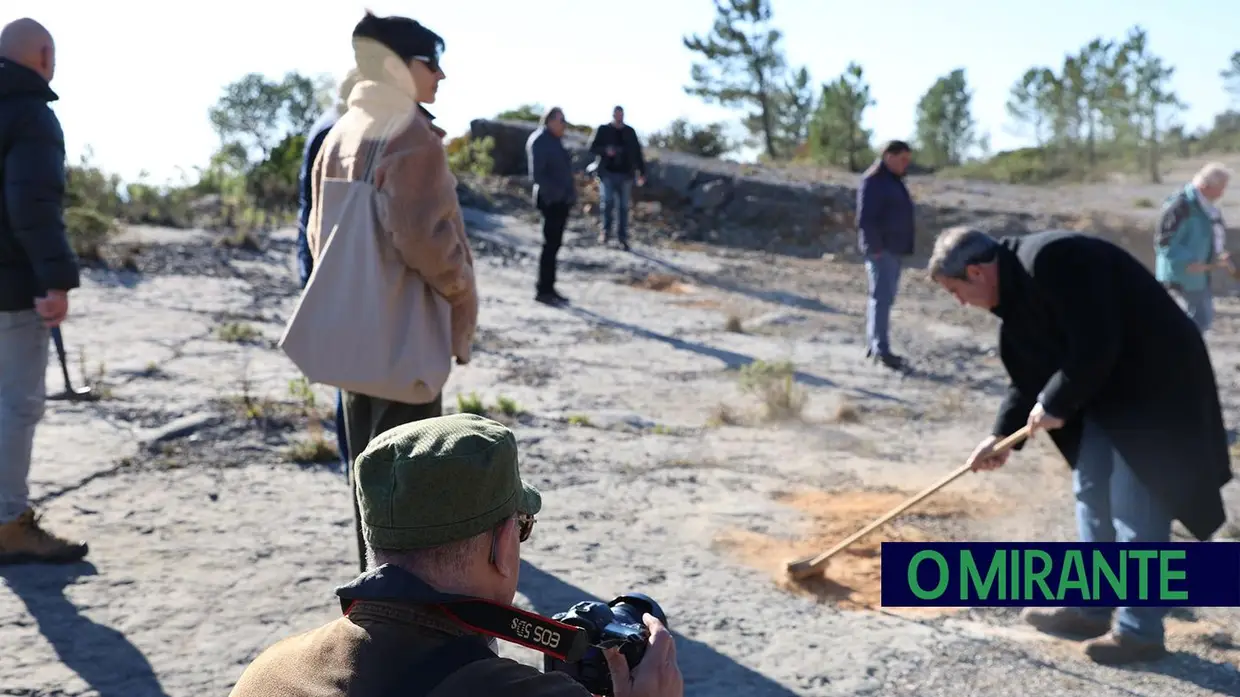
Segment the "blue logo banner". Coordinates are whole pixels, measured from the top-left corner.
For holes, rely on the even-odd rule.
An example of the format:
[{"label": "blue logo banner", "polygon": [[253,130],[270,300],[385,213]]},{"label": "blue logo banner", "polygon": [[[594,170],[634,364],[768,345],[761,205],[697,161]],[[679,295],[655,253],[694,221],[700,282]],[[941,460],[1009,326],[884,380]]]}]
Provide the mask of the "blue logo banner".
[{"label": "blue logo banner", "polygon": [[927,542],[882,542],[881,547],[881,604],[885,607],[1094,606],[1240,607],[1240,542],[1141,543]]}]

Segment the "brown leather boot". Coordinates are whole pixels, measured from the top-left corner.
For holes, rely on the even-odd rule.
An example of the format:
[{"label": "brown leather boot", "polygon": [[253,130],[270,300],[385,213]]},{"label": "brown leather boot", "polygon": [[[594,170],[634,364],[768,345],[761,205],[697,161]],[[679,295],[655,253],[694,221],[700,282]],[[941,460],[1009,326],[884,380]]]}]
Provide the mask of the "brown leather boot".
[{"label": "brown leather boot", "polygon": [[31,563],[69,563],[79,561],[88,553],[88,545],[83,542],[70,542],[43,529],[39,524],[39,518],[32,509],[27,509],[16,518],[0,526],[0,564]]},{"label": "brown leather boot", "polygon": [[1156,660],[1168,655],[1164,644],[1157,642],[1147,642],[1138,640],[1124,634],[1111,631],[1102,636],[1085,642],[1083,648],[1084,654],[1097,664],[1116,665]]},{"label": "brown leather boot", "polygon": [[1109,619],[1098,619],[1086,616],[1074,608],[1027,608],[1021,612],[1021,619],[1042,632],[1061,635],[1079,639],[1087,639],[1102,636],[1111,630],[1111,623]]}]

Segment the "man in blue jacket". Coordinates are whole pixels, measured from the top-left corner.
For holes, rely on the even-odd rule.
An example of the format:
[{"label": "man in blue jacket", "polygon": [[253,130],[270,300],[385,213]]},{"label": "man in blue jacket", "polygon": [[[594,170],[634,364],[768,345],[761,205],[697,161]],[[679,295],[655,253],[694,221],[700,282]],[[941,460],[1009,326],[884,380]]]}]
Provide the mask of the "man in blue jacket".
[{"label": "man in blue jacket", "polygon": [[1192,181],[1167,199],[1163,206],[1155,240],[1156,263],[1155,276],[1169,291],[1204,335],[1212,324],[1213,308],[1209,271],[1217,269],[1235,273],[1226,245],[1225,225],[1215,203],[1222,197],[1230,178],[1230,171],[1219,163],[1208,163],[1196,174]]},{"label": "man in blue jacket", "polygon": [[563,305],[569,301],[556,290],[556,275],[557,255],[561,246],[565,226],[577,197],[573,173],[572,157],[561,141],[568,123],[560,107],[553,107],[543,117],[541,127],[532,133],[526,143],[528,167],[533,183],[533,196],[536,207],[543,215],[543,244],[536,287],[536,301],[552,305]]},{"label": "man in blue jacket", "polygon": [[889,368],[899,369],[904,367],[904,359],[891,352],[888,333],[890,311],[896,296],[904,258],[914,252],[914,205],[903,179],[911,160],[911,147],[903,141],[893,140],[885,145],[878,160],[863,174],[858,190],[856,223],[859,231],[859,248],[864,256],[869,285],[869,298],[867,306],[866,356]]},{"label": "man in blue jacket", "polygon": [[87,554],[87,544],[61,539],[42,528],[28,500],[28,479],[36,428],[44,413],[46,392],[45,377],[49,353],[50,329],[59,325],[69,312],[69,292],[80,286],[79,265],[68,239],[63,214],[66,181],[64,133],[49,103],[59,98],[50,86],[55,70],[55,45],[47,29],[33,20],[23,17],[0,29],[0,182],[4,191],[0,199],[0,564],[24,562],[75,562]]}]

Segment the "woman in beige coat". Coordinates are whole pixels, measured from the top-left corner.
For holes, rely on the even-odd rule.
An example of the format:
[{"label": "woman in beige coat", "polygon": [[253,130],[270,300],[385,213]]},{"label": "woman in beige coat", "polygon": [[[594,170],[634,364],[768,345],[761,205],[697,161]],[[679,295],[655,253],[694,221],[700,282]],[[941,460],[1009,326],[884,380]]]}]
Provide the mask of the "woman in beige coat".
[{"label": "woman in beige coat", "polygon": [[[316,264],[325,242],[318,202],[323,178],[360,179],[377,156],[374,184],[381,193],[380,221],[400,258],[451,306],[451,351],[458,366],[468,363],[477,320],[478,299],[473,262],[456,193],[456,180],[449,169],[441,131],[432,125],[419,103],[433,103],[439,82],[445,77],[438,60],[444,45],[442,38],[412,19],[400,17],[378,17],[368,12],[353,30],[353,41],[360,79],[349,95],[346,111],[330,131],[316,159],[312,184],[316,203],[306,234]],[[351,456],[357,457],[377,435],[398,425],[442,414],[442,384],[426,386],[425,401],[402,403],[346,391],[344,397],[346,438]],[[365,548],[355,519],[362,570],[366,569]],[[418,351],[444,351],[444,346],[413,346]]]}]

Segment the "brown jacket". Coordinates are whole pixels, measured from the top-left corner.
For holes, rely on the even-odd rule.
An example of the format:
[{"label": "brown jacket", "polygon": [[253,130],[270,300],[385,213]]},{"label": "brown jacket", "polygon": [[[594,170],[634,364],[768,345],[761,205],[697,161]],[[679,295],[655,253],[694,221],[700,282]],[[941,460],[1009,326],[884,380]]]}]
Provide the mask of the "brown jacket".
[{"label": "brown jacket", "polygon": [[[399,669],[446,641],[464,635],[466,631],[436,608],[387,602],[358,601],[348,615],[308,632],[287,638],[266,649],[247,667],[230,693],[230,697],[367,697],[399,693]],[[590,697],[587,689],[561,672],[543,673],[532,667],[499,656],[475,661],[447,676],[429,697]]]},{"label": "brown jacket", "polygon": [[371,164],[373,143],[385,139],[375,167],[374,182],[382,195],[379,205],[382,227],[390,234],[393,245],[407,266],[419,273],[452,307],[452,350],[459,363],[468,363],[477,322],[479,304],[474,272],[474,265],[456,192],[456,180],[449,168],[440,130],[433,126],[411,98],[391,85],[363,80],[355,86],[348,100],[348,108],[327,135],[316,158],[312,176],[313,207],[307,225],[307,239],[312,256],[317,264],[324,240],[321,224],[321,192],[323,177],[357,180],[362,178]]}]

